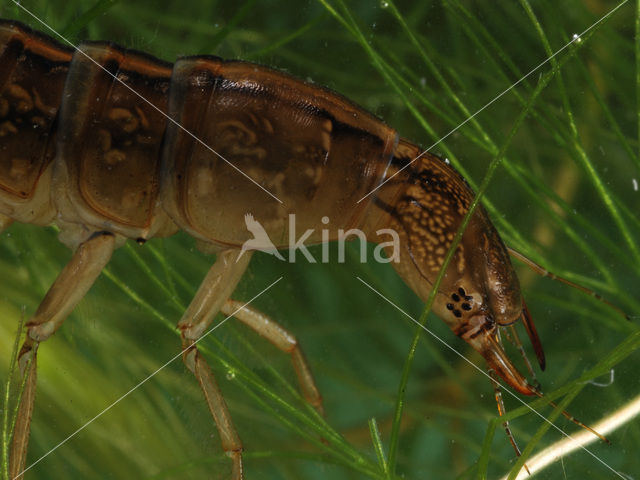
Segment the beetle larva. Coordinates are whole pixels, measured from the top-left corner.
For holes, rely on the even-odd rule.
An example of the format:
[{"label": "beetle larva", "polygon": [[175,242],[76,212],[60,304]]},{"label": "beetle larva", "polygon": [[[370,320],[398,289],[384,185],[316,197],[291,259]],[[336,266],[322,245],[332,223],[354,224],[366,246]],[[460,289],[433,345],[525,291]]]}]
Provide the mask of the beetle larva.
[{"label": "beetle larva", "polygon": [[[153,125],[163,122],[145,107],[127,108],[117,101],[127,102],[131,99],[119,99],[110,107],[91,105],[86,100],[108,90],[112,80],[89,64],[74,57],[67,83],[75,85],[71,100],[62,103],[58,130],[67,138],[81,141],[58,141],[57,159],[86,159],[82,161],[70,160],[53,176],[51,189],[45,188],[48,174],[45,169],[38,186],[44,194],[32,196],[43,200],[49,191],[56,191],[54,211],[62,216],[59,221],[65,241],[74,247],[96,230],[112,232],[123,237],[141,239],[172,233],[176,224],[201,240],[230,246],[243,244],[247,234],[241,220],[248,209],[267,229],[270,238],[287,238],[287,231],[283,221],[286,210],[251,187],[237,187],[238,182],[231,179],[237,175],[218,159],[208,159],[204,148],[192,142],[179,130]],[[355,127],[331,110],[354,112],[351,105],[338,98],[337,105],[316,109],[328,111],[330,116],[317,116],[317,112],[306,112],[317,106],[315,99],[302,106],[301,101],[273,105],[273,99],[287,96],[276,87],[279,82],[286,86],[287,93],[304,88],[302,84],[276,74],[273,86],[269,84],[269,70],[257,70],[255,78],[246,78],[249,70],[258,68],[250,65],[202,58],[179,61],[169,74],[167,65],[131,52],[124,52],[112,46],[109,51],[98,45],[91,54],[94,58],[105,57],[101,62],[106,65],[111,60],[123,77],[135,78],[135,64],[139,62],[143,77],[150,77],[152,69],[159,76],[158,83],[152,82],[152,90],[167,88],[159,97],[159,101],[176,102],[176,109],[170,115],[245,172],[279,197],[283,197],[284,206],[300,203],[299,216],[309,223],[299,228],[322,225],[319,220],[324,216],[345,219],[344,228],[361,224],[370,213],[336,210],[336,205],[344,206],[363,194],[380,181],[383,170],[392,154],[395,159],[390,168],[397,168],[419,153],[418,148],[404,141],[394,148],[395,132],[359,111],[357,126],[375,141],[372,150],[382,152],[369,164],[361,166],[353,161],[353,177],[327,178],[342,161],[320,172],[321,158],[338,161],[344,158],[370,158],[364,154],[358,155],[357,147],[338,142],[348,136],[347,129]],[[439,249],[438,239],[427,241],[419,235],[411,237],[401,218],[428,224],[428,219],[420,213],[433,206],[420,200],[423,170],[408,169],[401,182],[391,184],[378,195],[376,223],[385,224],[381,211],[395,219],[394,228],[404,235],[403,243],[411,245],[401,264],[401,270],[413,288],[424,297],[428,290],[421,278],[432,278],[433,274],[424,272],[429,268],[437,272],[438,259],[431,254]],[[296,168],[297,164],[275,165],[271,163],[275,153],[286,149],[277,134],[273,145],[269,145],[269,134],[286,130],[290,126],[278,124],[276,118],[269,117],[269,108],[285,111],[294,103],[309,115],[305,120],[313,119],[312,132],[322,132],[319,138],[314,136],[307,141],[301,128],[293,129],[300,137],[299,143],[308,145],[303,158],[311,160],[304,170]],[[427,169],[435,186],[444,183],[455,186],[443,188],[440,192],[428,192],[437,198],[452,197],[463,206],[467,187],[443,164],[433,157],[427,157],[435,170]],[[474,306],[463,301],[468,297],[477,302],[469,289],[453,282],[448,287],[448,301],[442,300],[438,311],[455,326],[467,307]],[[193,94],[194,85],[211,85],[221,81],[226,94],[216,103],[213,93],[205,94],[213,100],[206,106],[199,100],[202,93]],[[479,214],[475,229],[490,233],[484,237],[489,244],[502,244]],[[352,196],[321,204],[318,210],[317,197],[330,198],[329,185]],[[253,103],[252,95],[259,97],[273,92],[268,107]],[[24,209],[14,215],[19,221],[49,223],[51,219],[45,216],[31,219],[20,217]],[[493,263],[484,255],[471,255],[468,265]],[[198,118],[198,114],[208,119],[210,104],[215,106],[216,115],[211,117],[216,129]],[[230,114],[240,105],[255,113],[237,118]],[[430,258],[431,264],[414,269],[420,255]],[[140,124],[147,129],[131,148],[127,143],[130,138],[140,134]],[[405,193],[404,203],[398,192],[401,184],[411,184],[411,191]],[[497,248],[498,256],[493,265],[505,265],[506,255],[500,255],[501,248]],[[24,170],[18,159],[12,159],[11,172]],[[154,129],[166,133],[164,145],[160,145],[158,134],[151,134]],[[515,383],[526,391],[528,387],[510,371],[504,373],[516,378]],[[118,131],[100,128],[106,121],[117,125]],[[207,207],[220,204],[226,216]],[[162,208],[153,211],[154,198],[159,198]],[[514,282],[510,277],[506,283],[508,290],[515,291]],[[462,295],[460,308],[456,308],[454,295]],[[127,160],[139,156],[140,165],[129,164]],[[160,155],[164,158],[166,169],[157,167]],[[438,166],[444,169],[442,182],[438,181]],[[94,76],[91,81],[84,84],[71,75],[79,79]],[[369,175],[370,180],[354,185],[354,179],[364,179]],[[517,298],[507,303],[518,304],[513,311],[521,309]],[[299,97],[309,99],[310,92],[302,91]],[[82,233],[77,232],[77,224],[88,228]],[[515,315],[506,308],[507,322]],[[90,136],[96,140],[93,144],[82,140]],[[471,283],[483,283],[490,275],[480,281],[475,277]],[[109,186],[115,183],[121,188],[116,192]],[[257,161],[268,160],[252,171]],[[93,162],[93,158],[103,158],[102,164]],[[101,183],[110,176],[117,181]],[[425,245],[425,251],[418,254],[420,244]],[[98,118],[94,116],[97,111],[105,115]],[[367,208],[374,212],[375,203]],[[236,84],[244,84],[236,92]],[[187,187],[178,186],[182,180]],[[480,346],[486,355],[489,350]],[[312,87],[314,92],[325,92]],[[164,81],[167,87],[158,87]],[[144,92],[146,98],[154,96]],[[366,141],[360,138],[353,143]],[[31,214],[38,209],[28,209]],[[370,125],[362,126],[369,119]],[[72,183],[78,188],[69,188]],[[339,181],[345,182],[338,188]]]}]

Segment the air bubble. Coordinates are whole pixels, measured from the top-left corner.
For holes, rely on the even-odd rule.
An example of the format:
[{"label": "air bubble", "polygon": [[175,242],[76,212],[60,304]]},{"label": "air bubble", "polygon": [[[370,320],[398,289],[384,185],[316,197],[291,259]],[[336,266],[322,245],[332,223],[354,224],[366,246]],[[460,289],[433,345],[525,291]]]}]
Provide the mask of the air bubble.
[{"label": "air bubble", "polygon": [[383,0],[382,2],[381,0],[380,6],[381,4],[381,8],[385,9],[389,7],[389,2]]},{"label": "air bubble", "polygon": [[633,178],[635,179],[632,179],[632,183],[634,191],[638,191],[639,188],[637,179]]}]

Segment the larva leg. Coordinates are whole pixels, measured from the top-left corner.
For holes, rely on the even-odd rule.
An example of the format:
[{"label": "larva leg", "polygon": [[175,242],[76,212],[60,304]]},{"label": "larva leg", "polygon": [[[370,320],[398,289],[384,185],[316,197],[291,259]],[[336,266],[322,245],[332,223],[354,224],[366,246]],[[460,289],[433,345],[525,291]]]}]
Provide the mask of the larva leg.
[{"label": "larva leg", "polygon": [[178,325],[181,332],[183,350],[183,360],[189,370],[194,373],[200,385],[220,435],[223,449],[232,460],[232,480],[239,480],[243,479],[242,454],[242,444],[233,425],[229,411],[209,366],[197,350],[196,342],[209,326],[214,317],[220,310],[225,300],[229,298],[247,267],[251,257],[250,253],[240,256],[241,250],[229,250],[219,254],[215,263],[210,269]]},{"label": "larva leg", "polygon": [[4,231],[8,226],[12,224],[13,220],[9,217],[2,214],[0,214],[0,232]]},{"label": "larva leg", "polygon": [[[506,412],[501,391],[500,384],[493,370],[489,369],[488,371],[493,387],[499,415],[500,417],[504,416]],[[503,423],[503,427],[508,438],[514,450],[517,457],[521,457],[521,452],[513,435],[510,428],[509,422],[506,419]],[[530,474],[529,470],[526,464],[524,464],[525,471]]]},{"label": "larva leg", "polygon": [[25,379],[25,388],[21,397],[12,443],[10,461],[10,474],[12,479],[21,478],[25,465],[31,418],[33,410],[36,385],[36,354],[39,343],[47,339],[59,328],[63,321],[84,296],[109,260],[113,251],[115,243],[115,236],[105,231],[95,234],[79,246],[71,259],[58,276],[38,308],[35,314],[27,323],[27,333],[18,358],[21,373]]},{"label": "larva leg", "polygon": [[296,338],[290,333],[266,315],[249,306],[243,306],[243,302],[228,299],[223,305],[221,311],[227,316],[232,315],[246,325],[265,338],[283,352],[291,354],[291,359],[304,397],[319,413],[323,415],[322,399],[308,364]]}]

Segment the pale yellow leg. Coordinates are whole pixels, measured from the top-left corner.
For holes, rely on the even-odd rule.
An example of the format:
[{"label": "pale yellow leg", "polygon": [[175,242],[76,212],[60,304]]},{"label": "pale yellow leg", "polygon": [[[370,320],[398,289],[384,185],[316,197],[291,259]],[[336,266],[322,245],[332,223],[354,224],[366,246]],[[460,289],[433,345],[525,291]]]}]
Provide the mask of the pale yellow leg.
[{"label": "pale yellow leg", "polygon": [[10,478],[21,478],[25,465],[31,418],[33,410],[36,385],[36,354],[39,343],[47,339],[59,328],[63,321],[84,296],[109,260],[113,251],[115,243],[115,236],[105,231],[95,234],[78,247],[70,261],[60,273],[36,311],[35,315],[27,322],[27,334],[18,358],[21,374],[26,375],[25,386],[20,402],[12,443],[10,461]]},{"label": "pale yellow leg", "polygon": [[306,400],[322,415],[323,413],[322,399],[308,364],[296,338],[289,332],[267,316],[248,305],[244,307],[242,302],[229,299],[222,306],[221,311],[227,316],[232,315],[246,325],[265,338],[283,352],[290,353],[292,361],[302,393]]},{"label": "pale yellow leg", "polygon": [[30,426],[33,410],[36,387],[36,359],[35,352],[37,344],[33,346],[32,355],[32,360],[27,366],[27,371],[22,374],[27,376],[24,389],[20,398],[20,403],[16,422],[12,440],[9,461],[9,474],[11,479],[23,479],[22,471],[24,471],[30,431]]},{"label": "pale yellow leg", "polygon": [[218,254],[217,260],[206,276],[178,325],[181,332],[183,350],[183,360],[186,365],[195,375],[201,387],[221,438],[222,447],[226,453],[232,460],[232,480],[239,480],[244,479],[242,461],[242,443],[234,427],[226,404],[209,366],[197,350],[196,342],[207,329],[225,301],[229,298],[246,269],[251,257],[250,251],[240,257],[241,250],[230,250]]},{"label": "pale yellow leg", "polygon": [[0,232],[4,231],[9,226],[13,223],[13,219],[9,217],[2,214],[0,214]]}]

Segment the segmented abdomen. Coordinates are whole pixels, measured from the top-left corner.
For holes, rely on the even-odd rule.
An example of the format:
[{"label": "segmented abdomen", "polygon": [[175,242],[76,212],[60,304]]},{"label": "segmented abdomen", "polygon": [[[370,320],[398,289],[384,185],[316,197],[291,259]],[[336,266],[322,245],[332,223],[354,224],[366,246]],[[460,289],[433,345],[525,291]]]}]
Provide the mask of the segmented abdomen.
[{"label": "segmented abdomen", "polygon": [[[76,53],[18,23],[0,22],[0,212],[22,221],[43,224],[53,221],[109,230],[134,239],[172,233],[178,227],[205,241],[237,247],[250,237],[242,219],[249,212],[263,225],[276,246],[288,244],[288,214],[297,213],[296,230],[322,227],[321,217],[328,216],[333,230],[358,226],[368,202],[356,202],[380,182],[398,140],[394,130],[336,94],[258,65],[209,57],[186,57],[171,65],[144,54],[106,43],[82,44]],[[251,180],[278,198],[274,199]]]}]

